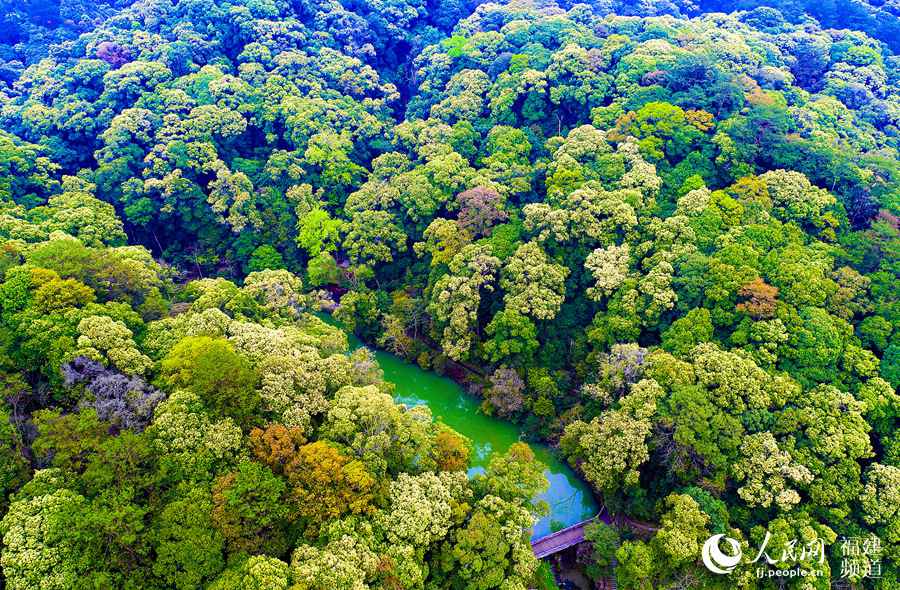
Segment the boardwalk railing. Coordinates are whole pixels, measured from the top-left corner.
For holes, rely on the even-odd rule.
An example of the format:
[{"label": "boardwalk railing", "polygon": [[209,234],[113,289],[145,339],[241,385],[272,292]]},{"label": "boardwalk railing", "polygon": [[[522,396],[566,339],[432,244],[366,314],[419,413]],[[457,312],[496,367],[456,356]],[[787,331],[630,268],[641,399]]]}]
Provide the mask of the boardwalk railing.
[{"label": "boardwalk railing", "polygon": [[596,516],[555,532],[536,540],[532,541],[532,548],[536,556],[540,559],[566,549],[583,541],[584,539],[584,527],[598,519],[610,525],[612,522],[604,506]]},{"label": "boardwalk railing", "polygon": [[540,559],[557,553],[584,541],[584,530],[586,526],[598,520],[610,525],[620,526],[624,524],[640,535],[649,535],[659,529],[653,525],[617,515],[615,519],[610,516],[604,506],[596,516],[532,541],[531,545],[535,556]]},{"label": "boardwalk railing", "polygon": [[532,542],[532,548],[536,557],[540,559],[556,553],[581,542],[584,540],[584,528],[588,523],[593,522],[593,519],[589,519],[546,536]]}]

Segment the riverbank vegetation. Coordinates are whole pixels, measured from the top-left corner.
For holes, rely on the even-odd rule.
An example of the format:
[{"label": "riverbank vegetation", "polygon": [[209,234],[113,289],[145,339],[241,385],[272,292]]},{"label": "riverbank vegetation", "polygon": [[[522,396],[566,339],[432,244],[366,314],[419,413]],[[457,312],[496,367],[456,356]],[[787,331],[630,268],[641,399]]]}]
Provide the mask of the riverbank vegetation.
[{"label": "riverbank vegetation", "polygon": [[[249,273],[241,288],[224,279],[204,279],[175,287],[170,270],[156,263],[143,247],[104,245],[122,234],[111,207],[81,192],[81,203],[109,215],[83,216],[67,227],[73,234],[98,236],[94,246],[59,230],[30,243],[5,244],[5,280],[0,286],[4,344],[4,386],[9,404],[2,414],[4,511],[2,564],[7,588],[309,588],[420,588],[426,580],[448,587],[524,587],[538,564],[527,543],[533,516],[545,509],[531,500],[548,485],[530,449],[522,442],[492,459],[484,473],[468,479],[469,441],[432,419],[427,407],[408,408],[395,404],[370,351],[363,348],[349,354],[346,334],[309,313],[300,278],[282,269]],[[20,226],[41,235],[40,227],[23,220]]]},{"label": "riverbank vegetation", "polygon": [[[891,5],[730,3],[410,2],[292,2],[277,0],[143,0],[99,5],[80,36],[72,27],[50,48],[16,38],[6,44],[0,97],[0,362],[4,381],[2,566],[8,588],[49,588],[523,588],[537,566],[526,542],[542,471],[524,445],[496,458],[484,475],[466,480],[469,444],[423,410],[398,407],[370,354],[348,351],[346,334],[307,313],[325,305],[345,329],[369,343],[441,373],[454,362],[472,368],[465,383],[486,412],[520,424],[531,437],[555,444],[611,511],[660,525],[649,539],[597,527],[577,558],[596,579],[615,575],[621,588],[766,588],[749,565],[721,578],[700,565],[700,545],[715,532],[736,538],[750,555],[768,538],[779,568],[794,564],[779,548],[795,539],[828,547],[823,565],[807,554],[799,565],[826,575],[789,586],[823,588],[844,575],[840,537],[879,537],[882,578],[860,578],[873,561],[857,558],[851,580],[870,588],[897,588],[900,551],[899,337],[900,75]],[[858,17],[844,30],[840,10]]]}]

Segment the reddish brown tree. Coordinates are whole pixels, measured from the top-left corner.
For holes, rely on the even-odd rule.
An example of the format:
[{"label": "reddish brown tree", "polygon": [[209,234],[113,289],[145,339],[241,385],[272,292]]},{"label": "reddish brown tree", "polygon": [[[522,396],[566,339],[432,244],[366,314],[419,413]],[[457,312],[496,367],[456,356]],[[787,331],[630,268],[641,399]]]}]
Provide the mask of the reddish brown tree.
[{"label": "reddish brown tree", "polygon": [[268,466],[277,474],[284,473],[285,466],[293,459],[299,449],[306,441],[301,428],[289,428],[281,424],[276,423],[268,425],[265,429],[255,428],[251,431],[249,444],[251,452],[260,461]]},{"label": "reddish brown tree", "polygon": [[491,188],[477,187],[463,192],[457,195],[456,202],[459,208],[458,221],[461,228],[477,238],[490,234],[492,226],[509,218],[508,213],[502,209],[503,205],[503,199],[499,193]]},{"label": "reddish brown tree", "polygon": [[100,59],[109,63],[115,70],[131,60],[131,56],[128,49],[114,42],[108,41],[104,41],[97,46],[96,52],[96,56]]},{"label": "reddish brown tree", "polygon": [[742,286],[738,292],[739,296],[747,299],[743,302],[738,304],[735,309],[748,313],[753,319],[767,319],[774,316],[777,302],[778,288],[767,284],[760,277],[753,281]]}]

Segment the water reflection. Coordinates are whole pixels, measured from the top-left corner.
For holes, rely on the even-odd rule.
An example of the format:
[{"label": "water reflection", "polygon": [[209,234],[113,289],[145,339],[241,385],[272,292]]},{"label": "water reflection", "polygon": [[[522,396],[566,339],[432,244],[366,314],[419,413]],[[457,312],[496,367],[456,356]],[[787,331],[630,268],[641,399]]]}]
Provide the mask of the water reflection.
[{"label": "water reflection", "polygon": [[[394,399],[407,406],[425,405],[430,408],[433,416],[468,438],[473,446],[472,466],[468,472],[470,477],[483,472],[492,452],[504,452],[514,443],[521,439],[521,432],[511,423],[484,415],[479,410],[479,401],[465,393],[461,387],[451,380],[426,371],[391,354],[379,351],[376,356],[387,380],[395,384]],[[550,506],[550,513],[536,524],[533,535],[536,538],[594,516],[598,510],[598,506],[585,483],[579,479],[568,465],[558,459],[545,445],[530,444],[537,458],[547,466],[545,474],[550,484],[548,491],[540,496]]]}]

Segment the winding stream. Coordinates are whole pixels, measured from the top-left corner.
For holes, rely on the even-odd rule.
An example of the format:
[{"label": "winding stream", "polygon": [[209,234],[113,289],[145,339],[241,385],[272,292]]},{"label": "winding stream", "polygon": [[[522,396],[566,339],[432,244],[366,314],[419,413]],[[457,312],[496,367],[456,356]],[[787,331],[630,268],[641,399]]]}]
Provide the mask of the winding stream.
[{"label": "winding stream", "polygon": [[[394,397],[397,402],[407,405],[428,405],[435,417],[471,440],[475,452],[469,470],[470,476],[484,470],[490,454],[494,452],[504,452],[514,443],[520,440],[521,432],[518,426],[500,419],[487,416],[479,412],[479,403],[452,380],[424,370],[389,353],[375,350],[375,354],[387,380],[396,384]],[[550,505],[550,513],[535,525],[532,538],[537,539],[561,528],[569,526],[596,515],[599,508],[586,483],[579,479],[569,466],[554,455],[546,445],[529,443],[537,458],[548,467],[544,473],[550,483],[548,491],[539,497]],[[363,345],[351,336],[351,348]]]}]

